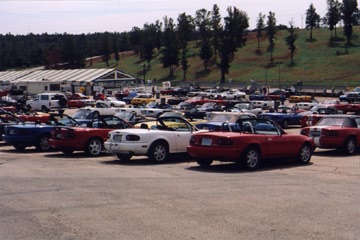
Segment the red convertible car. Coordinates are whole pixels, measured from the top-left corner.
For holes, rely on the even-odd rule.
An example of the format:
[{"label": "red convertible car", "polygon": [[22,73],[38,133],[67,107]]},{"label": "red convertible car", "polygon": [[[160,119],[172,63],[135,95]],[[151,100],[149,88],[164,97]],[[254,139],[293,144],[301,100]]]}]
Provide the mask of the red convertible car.
[{"label": "red convertible car", "polygon": [[360,116],[356,115],[327,115],[322,118],[315,126],[306,127],[301,130],[301,134],[313,138],[314,143],[316,147],[328,149],[336,148],[342,150],[347,154],[351,155],[356,153],[357,149],[360,145]]},{"label": "red convertible car", "polygon": [[311,138],[298,134],[288,134],[275,123],[266,119],[242,119],[237,122],[239,126],[235,128],[239,130],[228,132],[204,132],[194,133],[191,138],[187,151],[189,155],[196,159],[197,163],[201,166],[206,167],[210,166],[214,160],[225,162],[237,162],[250,170],[254,170],[258,168],[262,159],[287,158],[295,158],[299,163],[306,164],[310,161],[314,147]]},{"label": "red convertible car", "polygon": [[103,116],[98,119],[94,120],[89,120],[88,125],[92,127],[56,127],[52,129],[51,134],[51,138],[49,139],[49,143],[52,148],[62,151],[65,154],[69,155],[76,151],[85,151],[88,155],[92,156],[96,156],[100,155],[104,151],[104,147],[103,143],[107,140],[109,132],[115,129],[119,129],[132,128],[133,126],[121,119],[115,116]]}]

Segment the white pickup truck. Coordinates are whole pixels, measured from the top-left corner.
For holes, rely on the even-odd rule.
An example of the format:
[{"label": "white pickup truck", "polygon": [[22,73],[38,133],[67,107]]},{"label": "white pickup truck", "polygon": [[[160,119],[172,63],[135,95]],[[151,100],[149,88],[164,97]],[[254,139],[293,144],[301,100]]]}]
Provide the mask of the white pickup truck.
[{"label": "white pickup truck", "polygon": [[40,111],[47,112],[50,110],[61,109],[67,107],[67,100],[66,96],[62,93],[41,93],[36,95],[31,99],[26,101],[26,107],[30,109],[36,111]]}]

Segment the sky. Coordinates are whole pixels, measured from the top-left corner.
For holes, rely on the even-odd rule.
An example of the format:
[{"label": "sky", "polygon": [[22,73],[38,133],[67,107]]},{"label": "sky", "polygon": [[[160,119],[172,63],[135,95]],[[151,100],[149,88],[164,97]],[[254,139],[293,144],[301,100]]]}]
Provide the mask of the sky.
[{"label": "sky", "polygon": [[295,27],[303,28],[305,25],[306,11],[312,2],[315,8],[317,13],[322,17],[327,13],[327,5],[326,0],[230,0],[194,0],[88,0],[40,0],[36,1],[28,0],[0,0],[0,34],[26,35],[30,33],[37,34],[41,34],[45,33],[52,34],[57,33],[61,34],[65,33],[72,34],[85,34],[99,32],[119,32],[130,31],[134,27],[142,28],[146,22],[149,24],[154,23],[158,20],[162,21],[165,16],[172,17],[177,24],[177,18],[181,13],[185,13],[194,17],[197,10],[204,8],[209,11],[213,10],[214,3],[218,5],[220,12],[222,18],[227,16],[227,7],[235,7],[247,13],[249,19],[250,29],[255,29],[257,20],[260,12],[267,15],[270,11],[274,13],[277,23],[289,26],[289,22],[293,22]]}]

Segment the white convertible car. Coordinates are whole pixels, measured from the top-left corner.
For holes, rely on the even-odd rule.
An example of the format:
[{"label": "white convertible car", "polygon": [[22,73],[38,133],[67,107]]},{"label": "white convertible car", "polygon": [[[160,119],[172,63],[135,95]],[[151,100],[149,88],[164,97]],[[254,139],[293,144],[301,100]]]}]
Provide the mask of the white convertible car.
[{"label": "white convertible car", "polygon": [[108,153],[116,155],[121,160],[129,160],[132,156],[139,155],[144,155],[149,157],[149,159],[155,162],[162,162],[167,161],[170,153],[186,153],[186,148],[188,144],[192,133],[199,130],[196,127],[186,120],[182,118],[174,116],[170,116],[166,117],[159,117],[157,120],[157,124],[148,128],[145,123],[139,128],[112,130],[108,135],[108,139],[104,144],[105,147]]}]

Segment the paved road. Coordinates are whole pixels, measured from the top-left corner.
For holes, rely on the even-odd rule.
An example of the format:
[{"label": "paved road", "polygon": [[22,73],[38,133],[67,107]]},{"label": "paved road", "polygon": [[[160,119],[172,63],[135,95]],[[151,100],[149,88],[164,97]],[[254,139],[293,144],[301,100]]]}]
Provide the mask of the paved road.
[{"label": "paved road", "polygon": [[58,152],[43,153],[30,149],[19,154],[11,146],[0,145],[0,240],[29,239],[39,240],[60,239],[106,240],[121,239],[154,239],[158,240],[181,239],[322,239],[359,239],[360,233],[359,223],[360,215],[360,156],[344,156],[332,150],[316,151],[309,166],[300,166],[287,161],[278,161],[274,163],[266,163],[259,171],[253,172],[244,171],[235,164],[217,162],[205,171],[185,156],[176,155],[171,163],[158,165],[150,164],[146,158],[139,157],[128,162],[121,162],[112,156],[105,155],[97,158],[91,158],[81,153],[76,153],[71,157],[67,157]]}]

